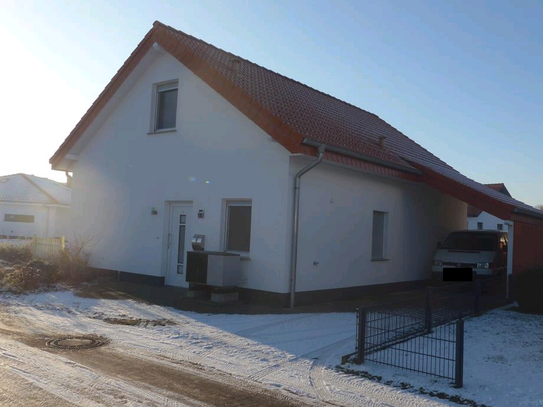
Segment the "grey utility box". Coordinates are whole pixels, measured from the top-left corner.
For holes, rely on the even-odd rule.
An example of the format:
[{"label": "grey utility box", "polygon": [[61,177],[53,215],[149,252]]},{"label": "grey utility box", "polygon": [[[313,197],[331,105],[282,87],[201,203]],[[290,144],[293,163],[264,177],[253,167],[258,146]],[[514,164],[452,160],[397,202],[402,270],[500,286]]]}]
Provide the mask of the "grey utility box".
[{"label": "grey utility box", "polygon": [[217,287],[235,287],[240,283],[241,275],[240,255],[224,252],[202,251],[189,251],[187,254],[187,264],[186,281],[195,284],[200,284]]}]

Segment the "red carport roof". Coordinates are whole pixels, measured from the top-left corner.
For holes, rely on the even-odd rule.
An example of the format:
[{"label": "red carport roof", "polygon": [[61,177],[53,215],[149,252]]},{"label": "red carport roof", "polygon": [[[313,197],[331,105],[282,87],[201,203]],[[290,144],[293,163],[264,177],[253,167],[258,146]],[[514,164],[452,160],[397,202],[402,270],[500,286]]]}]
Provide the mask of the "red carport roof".
[{"label": "red carport roof", "polygon": [[[156,21],[152,28],[50,160],[54,168],[59,163],[151,47],[153,43],[157,43],[203,80],[282,145],[290,152],[316,155],[316,148],[308,146],[304,141],[318,142],[334,148],[326,153],[324,159],[386,175],[426,182],[435,187],[440,184],[438,189],[492,213],[493,206],[497,206],[500,213],[519,209],[537,217],[543,217],[542,212],[466,177],[374,114],[364,110],[251,62]],[[384,136],[384,147],[378,141]],[[466,189],[472,193],[465,194]]]}]

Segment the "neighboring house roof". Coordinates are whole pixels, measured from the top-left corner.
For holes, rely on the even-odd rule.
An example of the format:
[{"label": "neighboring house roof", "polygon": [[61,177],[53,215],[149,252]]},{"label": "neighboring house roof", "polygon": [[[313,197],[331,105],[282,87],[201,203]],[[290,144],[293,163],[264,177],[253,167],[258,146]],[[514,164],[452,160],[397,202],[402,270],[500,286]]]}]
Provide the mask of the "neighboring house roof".
[{"label": "neighboring house roof", "polygon": [[[503,183],[496,183],[494,184],[483,184],[486,186],[492,189],[508,196],[511,197],[510,193],[509,192]],[[467,212],[467,216],[470,217],[478,217],[483,211],[483,210],[472,205],[468,205]]]},{"label": "neighboring house roof", "polygon": [[69,187],[55,181],[26,174],[14,174],[0,177],[0,202],[18,203],[41,204],[70,205],[71,195],[71,191]]},{"label": "neighboring house roof", "polygon": [[232,54],[157,21],[50,160],[53,168],[57,167],[153,45],[157,43],[215,90],[290,152],[316,156],[316,143],[326,144],[325,160],[331,161],[384,175],[424,182],[442,191],[471,204],[482,207],[507,219],[516,211],[543,219],[543,212],[466,177],[374,114],[347,103]]}]

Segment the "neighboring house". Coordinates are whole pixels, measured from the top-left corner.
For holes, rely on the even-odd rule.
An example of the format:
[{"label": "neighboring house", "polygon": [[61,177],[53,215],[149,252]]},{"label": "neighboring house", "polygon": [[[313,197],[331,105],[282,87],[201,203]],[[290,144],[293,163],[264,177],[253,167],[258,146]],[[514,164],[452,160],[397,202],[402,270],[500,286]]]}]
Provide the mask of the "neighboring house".
[{"label": "neighboring house", "polygon": [[[468,205],[467,212],[467,228],[475,230],[476,229],[480,230],[484,229],[489,230],[503,230],[507,231],[506,221],[488,213],[472,205]],[[496,184],[486,184],[484,185],[510,197],[512,197],[503,183],[498,183]]]},{"label": "neighboring house", "polygon": [[[243,296],[285,303],[295,295],[296,301],[322,300],[348,296],[381,287],[402,287],[429,278],[432,257],[438,242],[450,231],[465,228],[467,202],[522,225],[543,221],[543,213],[467,178],[377,116],[157,22],[134,51],[50,160],[53,169],[73,172],[71,216],[73,232],[96,239],[91,264],[98,268],[118,271],[121,279],[185,287],[186,257],[193,234],[205,234],[207,250],[241,253],[242,277],[238,285]],[[304,167],[306,172],[298,183],[296,177]],[[532,255],[529,243],[523,246]]]},{"label": "neighboring house", "polygon": [[0,238],[29,237],[36,235],[40,237],[58,237],[66,233],[68,228],[71,192],[70,188],[63,184],[47,179],[25,174],[14,174],[0,177]]}]

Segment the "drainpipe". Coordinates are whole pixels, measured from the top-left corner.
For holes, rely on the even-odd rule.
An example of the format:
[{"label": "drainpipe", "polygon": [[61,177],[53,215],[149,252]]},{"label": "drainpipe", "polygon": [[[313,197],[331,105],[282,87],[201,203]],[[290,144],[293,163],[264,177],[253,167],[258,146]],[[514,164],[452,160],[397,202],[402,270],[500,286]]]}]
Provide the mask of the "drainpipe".
[{"label": "drainpipe", "polygon": [[318,145],[318,158],[300,170],[295,176],[294,199],[293,229],[292,236],[291,270],[290,277],[290,308],[293,309],[295,304],[296,274],[297,253],[299,222],[300,187],[300,180],[303,175],[319,164],[323,160],[325,149],[325,145]]}]

